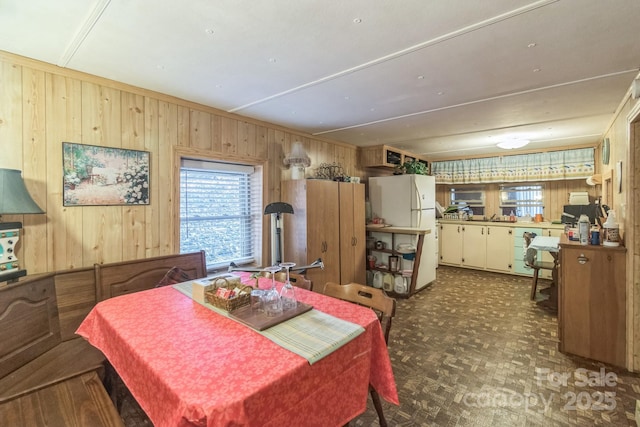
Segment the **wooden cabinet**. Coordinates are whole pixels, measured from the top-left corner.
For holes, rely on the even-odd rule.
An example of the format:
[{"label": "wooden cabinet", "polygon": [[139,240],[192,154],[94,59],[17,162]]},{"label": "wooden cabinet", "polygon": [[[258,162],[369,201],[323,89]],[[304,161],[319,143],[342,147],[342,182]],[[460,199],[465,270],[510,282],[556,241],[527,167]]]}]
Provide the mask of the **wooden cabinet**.
[{"label": "wooden cabinet", "polygon": [[612,364],[621,367],[626,367],[626,251],[624,247],[583,246],[576,242],[570,241],[563,235],[560,242],[560,280],[558,297],[559,309],[558,315],[559,335],[559,347],[561,351]]},{"label": "wooden cabinet", "polygon": [[484,269],[502,272],[511,272],[513,255],[512,249],[513,245],[512,229],[510,227],[477,225],[467,223],[463,224],[452,224],[440,223],[440,263],[478,269]]},{"label": "wooden cabinet", "polygon": [[509,227],[495,226],[486,226],[486,262],[485,266],[487,270],[511,273],[513,264],[513,229]]},{"label": "wooden cabinet", "polygon": [[350,282],[365,283],[365,240],[364,184],[341,183],[323,180],[292,180],[282,182],[282,201],[291,204],[295,214],[285,216],[283,223],[284,259],[300,265],[306,265],[321,257],[326,268],[308,270],[306,275],[312,282],[314,291],[321,291],[327,281],[344,284]]},{"label": "wooden cabinet", "polygon": [[441,223],[440,226],[439,240],[440,246],[439,253],[440,263],[450,265],[460,265],[462,258],[462,225],[458,224],[451,224]]},{"label": "wooden cabinet", "polygon": [[340,249],[341,261],[340,259],[341,272],[340,277],[343,284],[353,282],[362,284],[366,284],[366,267],[365,263],[366,255],[366,239],[365,198],[364,184],[339,183],[339,191],[340,235]]},{"label": "wooden cabinet", "polygon": [[381,145],[379,146],[360,148],[360,153],[361,163],[363,167],[379,167],[394,168],[402,164],[407,161],[418,161],[430,166],[427,160],[416,155],[396,148],[385,145]]},{"label": "wooden cabinet", "polygon": [[469,224],[462,227],[463,232],[462,251],[462,265],[472,268],[483,269],[485,268],[486,260],[486,227],[481,225],[473,225]]}]

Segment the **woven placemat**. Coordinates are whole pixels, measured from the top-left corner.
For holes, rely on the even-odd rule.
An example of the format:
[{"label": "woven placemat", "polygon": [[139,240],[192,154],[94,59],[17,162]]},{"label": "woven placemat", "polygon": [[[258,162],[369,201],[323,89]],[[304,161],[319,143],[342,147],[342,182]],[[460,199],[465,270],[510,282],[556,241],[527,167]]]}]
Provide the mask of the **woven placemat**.
[{"label": "woven placemat", "polygon": [[[315,363],[338,349],[364,332],[366,330],[361,326],[344,320],[320,311],[315,308],[300,315],[262,331],[258,331],[250,328],[253,331],[264,336],[282,347],[304,358],[311,364]],[[192,299],[192,281],[172,285],[173,288]],[[236,321],[236,320],[229,316],[229,313],[206,302],[202,303],[197,302],[203,306],[221,315]]]}]

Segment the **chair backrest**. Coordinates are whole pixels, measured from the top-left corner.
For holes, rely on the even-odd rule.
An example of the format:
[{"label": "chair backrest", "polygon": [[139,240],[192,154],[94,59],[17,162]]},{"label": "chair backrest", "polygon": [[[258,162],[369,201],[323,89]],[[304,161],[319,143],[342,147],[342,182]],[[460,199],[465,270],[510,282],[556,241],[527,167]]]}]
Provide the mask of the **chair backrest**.
[{"label": "chair backrest", "polygon": [[523,260],[528,267],[533,267],[534,263],[535,263],[537,254],[537,250],[529,247],[533,239],[535,238],[536,234],[531,232],[523,232]]},{"label": "chair backrest", "polygon": [[537,256],[537,251],[535,248],[527,247],[526,249],[525,256],[524,260],[526,265],[530,267],[534,267],[535,265],[536,260]]},{"label": "chair backrest", "polygon": [[336,298],[370,308],[377,314],[382,326],[386,343],[388,342],[389,334],[393,317],[395,316],[396,300],[387,296],[383,290],[360,284],[352,283],[342,285],[332,282],[326,282],[323,293]]},{"label": "chair backrest", "polygon": [[[290,283],[294,286],[307,290],[312,290],[312,283],[310,279],[307,279],[304,275],[296,273],[290,273],[289,275]],[[279,282],[285,282],[287,277],[285,271],[280,271],[275,273],[275,280]],[[259,277],[271,278],[271,273],[265,271],[258,273]]]},{"label": "chair backrest", "polygon": [[[307,290],[311,290],[312,286],[312,282],[303,275],[295,273],[289,273],[289,277],[290,283],[294,286]],[[282,282],[286,282],[286,272],[278,272],[275,276],[276,281]]]},{"label": "chair backrest", "polygon": [[525,232],[523,233],[524,245],[525,249],[528,248],[532,241],[536,236],[536,234],[531,232]]}]

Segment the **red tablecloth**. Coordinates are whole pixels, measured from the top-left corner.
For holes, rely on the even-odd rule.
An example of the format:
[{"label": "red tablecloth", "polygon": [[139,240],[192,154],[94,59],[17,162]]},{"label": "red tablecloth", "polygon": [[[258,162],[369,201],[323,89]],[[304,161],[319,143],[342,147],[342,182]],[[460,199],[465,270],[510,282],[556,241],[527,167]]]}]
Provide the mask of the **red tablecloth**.
[{"label": "red tablecloth", "polygon": [[97,304],[80,326],[77,332],[105,354],[155,426],[340,426],[365,411],[369,382],[389,402],[398,404],[398,397],[390,361],[379,322],[371,310],[312,292],[297,289],[298,299],[324,312],[365,327],[366,332],[312,366],[303,358],[284,349],[246,326],[204,307],[171,287],[164,287],[110,299]]}]

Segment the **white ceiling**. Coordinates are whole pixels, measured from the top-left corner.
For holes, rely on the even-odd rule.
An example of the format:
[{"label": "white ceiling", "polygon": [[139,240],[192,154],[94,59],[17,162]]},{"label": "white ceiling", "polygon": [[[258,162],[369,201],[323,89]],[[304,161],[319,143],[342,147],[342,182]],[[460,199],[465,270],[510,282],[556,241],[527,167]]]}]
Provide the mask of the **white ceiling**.
[{"label": "white ceiling", "polygon": [[640,0],[348,0],[262,0],[0,0],[0,49],[17,54],[112,79],[313,134],[362,146],[387,144],[434,158],[487,154],[501,151],[494,144],[507,137],[531,139],[530,149],[598,143],[640,68]]}]

